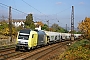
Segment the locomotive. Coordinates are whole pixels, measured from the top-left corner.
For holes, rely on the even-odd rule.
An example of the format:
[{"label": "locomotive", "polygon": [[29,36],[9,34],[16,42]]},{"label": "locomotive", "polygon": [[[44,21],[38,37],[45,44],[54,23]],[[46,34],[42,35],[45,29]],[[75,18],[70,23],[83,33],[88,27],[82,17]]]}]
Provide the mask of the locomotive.
[{"label": "locomotive", "polygon": [[16,44],[16,50],[23,49],[28,50],[32,49],[37,46],[44,45],[48,44],[47,43],[47,36],[45,32],[40,30],[39,31],[37,30],[33,31],[29,29],[22,29],[24,30],[20,30],[18,33]]}]

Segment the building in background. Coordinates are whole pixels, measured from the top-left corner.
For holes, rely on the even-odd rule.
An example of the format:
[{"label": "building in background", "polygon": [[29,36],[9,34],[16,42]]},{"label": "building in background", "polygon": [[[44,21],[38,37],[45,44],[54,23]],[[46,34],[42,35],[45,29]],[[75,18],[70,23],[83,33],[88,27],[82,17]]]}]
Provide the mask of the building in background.
[{"label": "building in background", "polygon": [[[12,23],[15,27],[23,26],[24,28],[25,24],[25,19],[14,19],[13,18]],[[41,25],[40,25],[36,22],[34,22],[35,26],[35,29],[40,30],[41,30]],[[8,20],[4,20],[4,21],[5,23],[6,21],[8,25],[9,24]],[[2,19],[2,21],[0,21],[1,23],[3,21]]]},{"label": "building in background", "polygon": [[26,21],[24,19],[20,19],[16,20],[14,19],[13,18],[12,23],[15,27],[23,26],[24,28],[25,24],[24,22]]},{"label": "building in background", "polygon": [[36,31],[37,30],[41,30],[41,25],[40,25],[36,22],[34,22],[35,26]]}]

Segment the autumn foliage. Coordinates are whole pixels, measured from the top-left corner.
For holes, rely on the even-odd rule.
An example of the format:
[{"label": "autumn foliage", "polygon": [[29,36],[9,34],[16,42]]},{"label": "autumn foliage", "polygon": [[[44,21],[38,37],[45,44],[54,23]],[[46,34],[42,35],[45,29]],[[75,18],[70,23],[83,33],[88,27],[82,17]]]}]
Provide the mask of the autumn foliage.
[{"label": "autumn foliage", "polygon": [[40,20],[39,22],[38,20],[37,25],[44,26],[44,25]]},{"label": "autumn foliage", "polygon": [[76,42],[72,45],[70,47],[67,51],[68,52],[65,52],[61,60],[89,60],[90,58],[90,41],[88,40],[80,40],[82,41],[78,41]]},{"label": "autumn foliage", "polygon": [[85,38],[90,39],[90,18],[86,17],[84,20],[83,19],[81,23],[79,23],[78,27],[81,32],[83,33]]}]

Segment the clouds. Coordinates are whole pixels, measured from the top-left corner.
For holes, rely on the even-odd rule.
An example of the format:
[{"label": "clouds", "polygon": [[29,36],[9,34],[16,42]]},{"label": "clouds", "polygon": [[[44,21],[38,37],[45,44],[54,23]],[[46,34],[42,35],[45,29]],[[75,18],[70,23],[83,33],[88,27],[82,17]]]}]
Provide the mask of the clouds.
[{"label": "clouds", "polygon": [[80,5],[86,4],[83,2],[79,2]]},{"label": "clouds", "polygon": [[63,3],[61,2],[56,2],[57,5],[61,5]]},{"label": "clouds", "polygon": [[[67,4],[69,3],[61,2],[56,2],[55,4],[58,5]],[[81,2],[83,1],[77,3],[75,4],[84,5],[85,3],[86,2]]]}]

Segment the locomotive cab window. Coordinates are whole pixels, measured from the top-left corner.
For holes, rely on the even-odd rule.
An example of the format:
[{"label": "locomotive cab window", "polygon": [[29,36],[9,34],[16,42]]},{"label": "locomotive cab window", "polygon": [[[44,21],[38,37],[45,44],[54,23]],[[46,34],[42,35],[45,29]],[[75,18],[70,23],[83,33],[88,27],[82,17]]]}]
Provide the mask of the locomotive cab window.
[{"label": "locomotive cab window", "polygon": [[34,34],[32,34],[32,38],[34,38]]}]

